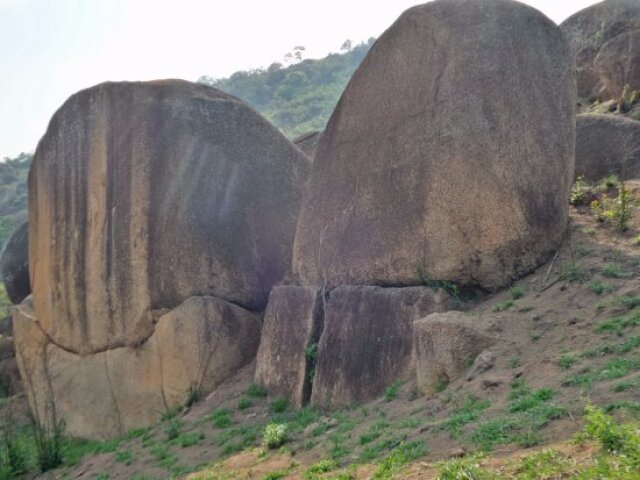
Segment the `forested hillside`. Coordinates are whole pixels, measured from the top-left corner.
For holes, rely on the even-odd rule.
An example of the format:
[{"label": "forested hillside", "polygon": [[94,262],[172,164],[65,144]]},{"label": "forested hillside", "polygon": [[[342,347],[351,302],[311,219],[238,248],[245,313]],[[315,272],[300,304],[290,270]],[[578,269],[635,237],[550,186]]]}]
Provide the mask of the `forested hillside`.
[{"label": "forested hillside", "polygon": [[[215,79],[205,76],[199,78],[199,83],[213,86],[244,100],[255,108],[264,116],[291,138],[309,131],[323,129],[349,79],[366,54],[373,43],[373,39],[352,48],[346,41],[342,53],[331,54],[320,60],[303,60],[286,67],[276,62],[266,69],[237,72],[225,79]],[[32,155],[24,153],[14,158],[6,158],[0,164],[0,248],[4,245],[14,228],[27,217],[27,188],[26,181]]]},{"label": "forested hillside", "polygon": [[27,216],[27,175],[32,158],[31,154],[22,153],[14,159],[6,158],[0,164],[0,248],[3,246],[14,228],[18,226]]},{"label": "forested hillside", "polygon": [[199,82],[222,90],[244,100],[255,108],[272,123],[281,129],[288,137],[292,138],[310,131],[323,129],[348,81],[374,42],[372,37],[368,42],[360,44],[352,48],[348,40],[343,47],[345,53],[331,54],[319,60],[303,60],[287,67],[277,62],[265,69],[237,72],[225,79],[215,79],[205,76],[200,78]]}]

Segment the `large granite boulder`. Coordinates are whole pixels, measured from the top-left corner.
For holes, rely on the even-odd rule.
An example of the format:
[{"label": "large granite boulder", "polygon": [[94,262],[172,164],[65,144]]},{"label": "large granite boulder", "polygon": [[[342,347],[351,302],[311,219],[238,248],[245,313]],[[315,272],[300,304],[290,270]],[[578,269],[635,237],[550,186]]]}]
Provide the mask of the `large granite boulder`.
[{"label": "large granite boulder", "polygon": [[607,90],[595,64],[599,53],[605,44],[619,35],[634,30],[640,29],[640,3],[636,0],[605,0],[580,11],[565,20],[560,26],[569,41],[576,63],[577,85],[577,91],[579,96],[591,99],[599,97],[603,99],[611,98],[614,93]]},{"label": "large granite boulder", "polygon": [[640,122],[615,115],[583,114],[585,115],[577,115],[575,177],[582,177],[589,182],[596,182],[611,174],[616,174],[622,179],[637,178],[640,174]]},{"label": "large granite boulder", "polygon": [[640,90],[640,30],[634,30],[615,37],[605,44],[600,50],[594,62],[595,68],[607,92],[615,99],[621,98],[626,87],[629,93]]},{"label": "large granite boulder", "polygon": [[35,313],[44,331],[61,347],[81,354],[139,344],[153,333],[154,309],[173,308],[193,295],[211,295],[256,311],[265,307],[272,284],[280,280],[288,269],[295,223],[310,162],[270,124],[244,103],[212,88],[183,81],[161,81],[134,83],[105,83],[73,95],[55,114],[37,149],[29,175],[30,261]]},{"label": "large granite boulder", "polygon": [[546,17],[528,6],[508,0],[439,0],[409,9],[379,38],[350,81],[335,110],[320,141],[297,229],[293,257],[293,275],[301,285],[334,286],[349,284],[390,285],[416,285],[429,278],[489,289],[499,288],[540,265],[563,242],[567,220],[567,196],[573,176],[575,121],[575,82],[568,45],[560,29]]},{"label": "large granite boulder", "polygon": [[356,403],[362,403],[380,397],[389,386],[399,379],[407,380],[415,374],[415,362],[413,350],[413,321],[434,312],[444,312],[454,307],[454,299],[442,290],[435,292],[428,287],[386,288],[367,286],[342,286],[330,292],[324,316],[324,324],[318,348],[311,400],[311,404],[324,408],[334,408]]},{"label": "large granite boulder", "polygon": [[7,294],[12,303],[18,304],[31,294],[31,289],[29,277],[28,252],[28,222],[23,222],[12,234],[6,244],[0,256],[0,279],[4,283]]},{"label": "large granite boulder", "polygon": [[271,125],[240,100],[205,86],[175,80],[137,83],[106,83],[77,93],[57,111],[37,149],[29,176],[29,261],[33,290],[33,310],[23,302],[13,316],[18,358],[33,411],[47,421],[63,418],[70,434],[88,437],[105,437],[158,420],[163,411],[183,402],[187,391],[194,389],[205,395],[255,358],[260,336],[262,314],[271,288],[289,269],[295,224],[311,162]]}]

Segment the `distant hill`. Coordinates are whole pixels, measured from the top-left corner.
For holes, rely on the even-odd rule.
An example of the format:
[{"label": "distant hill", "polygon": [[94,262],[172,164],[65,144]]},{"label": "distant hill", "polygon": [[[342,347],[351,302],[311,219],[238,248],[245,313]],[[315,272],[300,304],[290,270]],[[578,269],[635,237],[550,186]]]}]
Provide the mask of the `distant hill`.
[{"label": "distant hill", "polygon": [[[275,63],[266,69],[236,72],[228,78],[216,79],[205,76],[198,79],[199,83],[215,87],[242,99],[251,105],[290,138],[310,131],[323,129],[337,102],[352,75],[374,42],[373,38],[352,48],[346,45],[344,53],[331,54],[324,58],[316,60],[303,60],[288,67]],[[0,164],[0,249],[4,246],[9,236],[16,227],[27,218],[27,174],[34,155],[23,153],[14,158],[6,158]]]},{"label": "distant hill", "polygon": [[243,99],[291,138],[313,130],[323,130],[349,80],[373,44],[375,39],[371,39],[350,49],[346,41],[345,52],[332,54],[317,60],[303,60],[288,67],[275,63],[265,69],[236,72],[228,78],[216,79],[205,76],[200,78],[197,82],[211,86]]},{"label": "distant hill", "polygon": [[23,153],[14,158],[5,158],[3,162],[0,162],[0,248],[3,247],[12,231],[22,222],[27,219],[27,179],[28,171],[33,157],[31,154]]}]

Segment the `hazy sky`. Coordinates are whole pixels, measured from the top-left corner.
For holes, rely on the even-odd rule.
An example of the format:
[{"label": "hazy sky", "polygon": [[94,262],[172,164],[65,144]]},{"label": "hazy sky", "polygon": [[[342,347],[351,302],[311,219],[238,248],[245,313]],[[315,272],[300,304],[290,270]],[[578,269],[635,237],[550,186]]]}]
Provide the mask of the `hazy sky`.
[{"label": "hazy sky", "polygon": [[[283,58],[296,45],[307,47],[307,58],[317,58],[338,50],[345,39],[358,42],[380,34],[408,7],[425,2],[418,0],[0,0],[0,158],[17,155],[20,151],[33,151],[53,112],[75,91],[108,80],[142,80],[160,78],[182,78],[194,81],[202,75],[224,77],[236,71],[266,66]],[[524,0],[557,22],[597,1],[593,0]]]}]

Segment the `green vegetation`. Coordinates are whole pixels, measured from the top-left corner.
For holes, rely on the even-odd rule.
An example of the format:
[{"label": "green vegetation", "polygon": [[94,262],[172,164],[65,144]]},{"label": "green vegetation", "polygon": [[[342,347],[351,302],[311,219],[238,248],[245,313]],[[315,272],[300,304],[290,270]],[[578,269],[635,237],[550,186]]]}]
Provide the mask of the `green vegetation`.
[{"label": "green vegetation", "polygon": [[14,158],[5,158],[0,164],[0,249],[4,246],[10,235],[21,223],[27,219],[27,175],[33,156],[30,154],[23,153]]},{"label": "green vegetation", "polygon": [[399,394],[399,391],[402,385],[402,381],[396,381],[386,389],[384,393],[384,397],[385,401],[390,402],[397,398]]},{"label": "green vegetation", "polygon": [[265,69],[237,72],[227,79],[214,79],[205,76],[199,79],[200,83],[214,87],[243,99],[291,138],[313,130],[323,130],[350,78],[375,40],[371,39],[367,42],[351,48],[350,43],[345,42],[342,54],[331,54],[320,60],[304,60],[286,67],[276,62]]},{"label": "green vegetation", "polygon": [[523,287],[515,286],[510,289],[511,296],[512,295],[513,300],[518,300],[526,295],[526,291]]},{"label": "green vegetation", "polygon": [[233,422],[231,418],[231,411],[228,409],[218,409],[212,413],[211,418],[213,423],[216,427],[221,429],[230,426]]},{"label": "green vegetation", "polygon": [[584,282],[587,278],[587,274],[584,270],[577,262],[574,261],[563,264],[561,268],[561,273],[560,275],[562,279],[571,282],[576,282],[580,283]]},{"label": "green vegetation", "polygon": [[241,411],[245,410],[252,407],[253,403],[250,399],[246,398],[243,398],[239,400],[237,408]]},{"label": "green vegetation", "polygon": [[585,202],[588,188],[584,180],[584,177],[580,176],[576,180],[571,189],[569,197],[569,203],[572,205],[577,206],[581,205]]},{"label": "green vegetation", "polygon": [[269,404],[269,410],[273,413],[281,413],[286,411],[289,405],[287,400],[286,399],[282,397],[278,397],[271,402]]},{"label": "green vegetation", "polygon": [[419,440],[403,443],[393,449],[390,453],[378,466],[374,473],[373,478],[377,480],[385,480],[390,479],[406,465],[411,462],[426,455],[427,451],[424,442]]},{"label": "green vegetation", "polygon": [[640,312],[634,312],[625,316],[615,317],[608,320],[599,325],[597,329],[598,332],[606,332],[615,333],[621,337],[625,329],[640,325]]},{"label": "green vegetation", "polygon": [[514,301],[510,300],[495,305],[494,310],[495,312],[499,312],[503,311],[508,310],[514,307],[516,304]]},{"label": "green vegetation", "polygon": [[287,440],[287,425],[283,424],[269,423],[265,428],[263,435],[263,443],[267,448],[272,449],[277,448],[283,445]]},{"label": "green vegetation", "polygon": [[253,385],[250,385],[246,392],[245,392],[248,397],[253,398],[263,398],[267,396],[267,394],[266,390],[262,387],[255,384],[251,384]]},{"label": "green vegetation", "polygon": [[593,281],[588,284],[588,288],[593,292],[598,295],[600,295],[613,292],[614,287],[612,285],[603,283],[604,282],[597,281]]},{"label": "green vegetation", "polygon": [[481,400],[470,394],[459,407],[454,408],[450,415],[442,424],[440,428],[442,430],[448,430],[454,438],[459,438],[462,434],[462,427],[465,425],[478,420],[480,412],[487,409],[490,405],[490,400]]},{"label": "green vegetation", "polygon": [[624,275],[623,274],[620,270],[619,266],[615,264],[611,264],[604,267],[602,273],[605,277],[614,278],[620,278]]}]

